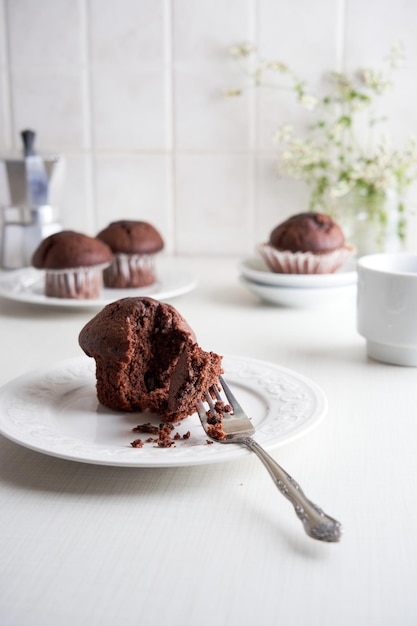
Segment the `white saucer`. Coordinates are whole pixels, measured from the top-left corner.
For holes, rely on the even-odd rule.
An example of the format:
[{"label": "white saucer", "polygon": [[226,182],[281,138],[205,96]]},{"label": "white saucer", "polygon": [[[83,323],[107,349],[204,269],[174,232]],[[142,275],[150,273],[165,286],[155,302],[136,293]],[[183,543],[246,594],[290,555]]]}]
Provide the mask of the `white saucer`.
[{"label": "white saucer", "polygon": [[89,308],[102,307],[113,301],[126,297],[148,296],[159,300],[163,300],[185,294],[195,288],[197,284],[196,279],[187,271],[171,268],[163,268],[158,271],[157,280],[154,284],[147,287],[132,289],[109,289],[103,288],[101,297],[96,299],[72,299],[47,297],[44,293],[44,272],[30,267],[3,273],[0,277],[0,296],[13,300],[37,305],[70,308]]},{"label": "white saucer", "polygon": [[[9,382],[0,389],[0,433],[22,446],[50,455],[75,461],[104,465],[139,467],[156,467],[185,466],[223,462],[251,453],[243,446],[210,443],[196,413],[175,426],[175,431],[181,435],[172,448],[160,448],[151,442],[144,442],[143,448],[133,448],[129,443],[138,436],[132,430],[136,425],[150,422],[157,426],[161,419],[149,413],[125,413],[110,410],[98,403],[96,393],[95,362],[85,356],[60,362],[27,374]],[[327,411],[327,399],[319,385],[302,375],[279,365],[238,356],[225,356],[223,361],[225,376],[256,427],[255,439],[265,447],[280,446],[305,434],[321,422]]]},{"label": "white saucer", "polygon": [[240,281],[253,293],[264,301],[279,306],[291,308],[320,308],[330,306],[339,306],[345,304],[347,300],[353,301],[356,296],[357,287],[356,283],[334,287],[296,288],[281,286],[274,286],[263,284],[253,281],[241,276]]},{"label": "white saucer", "polygon": [[261,258],[254,257],[243,260],[240,264],[239,267],[241,273],[244,277],[260,284],[283,287],[302,288],[318,288],[333,287],[347,285],[351,285],[357,282],[356,260],[353,258],[349,259],[341,268],[334,273],[328,274],[284,274],[272,272]]}]

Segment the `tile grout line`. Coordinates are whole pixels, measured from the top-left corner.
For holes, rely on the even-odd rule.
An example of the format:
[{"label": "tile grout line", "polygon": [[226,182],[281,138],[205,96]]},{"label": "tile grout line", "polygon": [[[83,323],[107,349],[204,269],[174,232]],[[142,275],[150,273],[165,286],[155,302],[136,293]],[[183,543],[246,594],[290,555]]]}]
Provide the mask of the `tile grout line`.
[{"label": "tile grout line", "polygon": [[98,220],[98,209],[96,199],[95,170],[96,168],[95,149],[95,145],[93,129],[93,114],[92,81],[90,25],[87,0],[79,0],[79,6],[81,29],[81,36],[82,56],[84,68],[82,73],[83,91],[84,127],[84,136],[85,146],[87,150],[87,161],[84,168],[86,180],[88,203],[92,212],[92,220],[94,225],[94,229],[97,230]]},{"label": "tile grout line", "polygon": [[[257,189],[257,174],[258,152],[257,148],[258,140],[258,130],[259,126],[258,122],[259,112],[257,93],[256,90],[251,90],[249,105],[249,174],[248,203],[248,231],[247,235],[248,241],[248,246],[253,247],[253,239],[257,214],[256,200],[258,196]],[[259,9],[258,0],[249,0],[248,9],[248,27],[249,41],[258,42],[259,32]]]},{"label": "tile grout line", "polygon": [[347,5],[346,0],[339,0],[338,7],[338,17],[336,27],[336,67],[338,71],[342,72],[345,70],[346,58],[346,39]]},{"label": "tile grout line", "polygon": [[12,135],[12,130],[14,126],[12,87],[12,70],[10,62],[10,47],[9,30],[8,25],[10,16],[7,9],[5,0],[1,0],[1,22],[3,26],[0,34],[2,35],[1,39],[4,43],[2,43],[4,63],[4,77],[5,93],[3,98],[4,106],[4,120],[6,138],[5,139],[6,146],[3,148],[10,149],[15,147],[15,140]]},{"label": "tile grout line", "polygon": [[165,105],[166,117],[166,123],[167,165],[168,189],[169,222],[169,227],[172,251],[174,255],[178,253],[177,228],[177,208],[176,185],[176,151],[175,128],[175,82],[174,59],[174,0],[165,0],[164,5],[164,24],[165,40],[164,47],[166,82],[166,101]]}]

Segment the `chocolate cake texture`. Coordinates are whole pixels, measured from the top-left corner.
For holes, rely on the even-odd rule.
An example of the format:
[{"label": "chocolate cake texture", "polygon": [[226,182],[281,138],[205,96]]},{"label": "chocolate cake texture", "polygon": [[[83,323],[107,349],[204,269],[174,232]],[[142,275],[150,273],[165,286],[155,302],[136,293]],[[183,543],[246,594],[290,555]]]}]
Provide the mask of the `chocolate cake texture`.
[{"label": "chocolate cake texture", "polygon": [[118,300],[109,304],[84,326],[79,335],[79,344],[86,354],[96,360],[96,384],[97,396],[100,403],[116,411],[148,411],[158,415],[164,423],[178,421],[195,412],[196,403],[213,384],[218,384],[219,376],[222,372],[222,357],[214,352],[206,352],[198,345],[194,332],[186,321],[174,307],[148,297],[133,297]]}]

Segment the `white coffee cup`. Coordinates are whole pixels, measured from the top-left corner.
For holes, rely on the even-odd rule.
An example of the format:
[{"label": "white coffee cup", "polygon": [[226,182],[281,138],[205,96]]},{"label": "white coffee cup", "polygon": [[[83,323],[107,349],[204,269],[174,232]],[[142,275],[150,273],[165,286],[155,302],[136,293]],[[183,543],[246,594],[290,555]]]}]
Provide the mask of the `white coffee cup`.
[{"label": "white coffee cup", "polygon": [[371,358],[387,363],[405,366],[417,366],[417,254],[405,253],[384,253],[364,256],[358,259],[357,321],[357,331],[366,339],[367,353]]}]

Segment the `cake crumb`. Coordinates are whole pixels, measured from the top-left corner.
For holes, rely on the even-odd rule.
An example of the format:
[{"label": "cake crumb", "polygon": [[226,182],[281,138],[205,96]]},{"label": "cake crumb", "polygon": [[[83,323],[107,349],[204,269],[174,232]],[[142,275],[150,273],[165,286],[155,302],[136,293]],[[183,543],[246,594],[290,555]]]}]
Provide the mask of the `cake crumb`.
[{"label": "cake crumb", "polygon": [[158,434],[159,430],[160,429],[156,426],[152,425],[152,424],[148,422],[146,423],[138,425],[131,430],[134,432],[153,434]]},{"label": "cake crumb", "polygon": [[173,435],[174,424],[170,423],[160,423],[158,427],[148,422],[147,423],[139,424],[131,430],[134,432],[143,433],[147,433],[158,436],[146,438],[144,442],[140,439],[137,439],[131,442],[131,446],[137,448],[142,448],[145,443],[150,444],[154,444],[154,447],[164,448],[175,447],[175,442],[181,440],[187,441],[191,436],[191,432],[188,431],[181,435],[180,431],[176,431]]},{"label": "cake crumb", "polygon": [[222,423],[220,422],[214,425],[209,425],[207,428],[207,434],[214,439],[220,441],[226,439],[226,434],[223,430]]},{"label": "cake crumb", "polygon": [[226,404],[222,401],[218,400],[215,404],[214,411],[210,409],[206,412],[207,418],[207,434],[215,440],[222,441],[226,439],[226,434],[223,429],[223,418],[225,412],[231,412],[231,406],[228,404]]},{"label": "cake crumb", "polygon": [[164,448],[171,447],[175,445],[174,440],[171,435],[174,427],[172,423],[161,423],[159,426],[159,435],[156,441],[157,447]]}]

